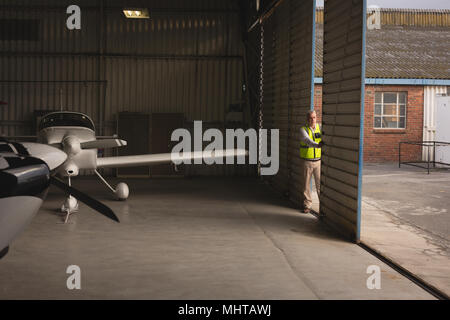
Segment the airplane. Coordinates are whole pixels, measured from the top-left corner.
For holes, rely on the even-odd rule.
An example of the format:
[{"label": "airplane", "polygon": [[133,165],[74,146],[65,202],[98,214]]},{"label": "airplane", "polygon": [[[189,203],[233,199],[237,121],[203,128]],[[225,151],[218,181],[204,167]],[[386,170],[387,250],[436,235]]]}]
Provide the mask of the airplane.
[{"label": "airplane", "polygon": [[59,149],[45,144],[12,142],[0,137],[0,253],[0,259],[8,253],[11,242],[26,228],[41,206],[51,183],[67,193],[76,195],[79,199],[95,210],[113,220],[119,222],[112,210],[98,201],[79,191],[66,185],[61,181],[53,176],[57,170],[67,159],[67,154]]},{"label": "airplane", "polygon": [[[216,150],[210,154],[202,151],[186,152],[179,154],[168,153],[110,157],[97,157],[97,148],[113,148],[126,146],[128,142],[115,138],[97,139],[93,122],[86,114],[67,111],[60,111],[47,114],[41,120],[38,126],[38,142],[60,149],[67,155],[67,159],[57,170],[60,176],[67,178],[69,188],[71,184],[71,178],[79,175],[80,170],[93,170],[95,174],[115,195],[120,200],[126,200],[129,195],[129,186],[121,181],[114,189],[99,172],[98,168],[127,167],[170,163],[174,159],[178,160],[211,159],[227,157],[245,156],[249,153],[245,149]],[[71,214],[78,211],[78,202],[76,197],[70,194],[62,206],[61,211],[66,213],[65,223]]]}]

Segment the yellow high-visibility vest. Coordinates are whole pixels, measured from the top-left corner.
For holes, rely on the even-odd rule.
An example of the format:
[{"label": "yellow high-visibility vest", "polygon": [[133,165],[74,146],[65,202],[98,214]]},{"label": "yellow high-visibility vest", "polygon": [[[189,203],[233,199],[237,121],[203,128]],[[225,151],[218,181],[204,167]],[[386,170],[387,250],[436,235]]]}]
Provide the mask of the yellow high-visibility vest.
[{"label": "yellow high-visibility vest", "polygon": [[[321,148],[315,148],[307,146],[305,143],[301,142],[300,153],[300,157],[303,159],[320,159],[321,157]],[[311,139],[312,140],[317,143],[321,142],[322,140],[321,135],[321,131],[319,125],[316,125],[316,128],[314,132],[307,126],[302,127],[301,130],[305,130],[308,134]],[[318,134],[318,137],[316,137],[316,134]]]}]

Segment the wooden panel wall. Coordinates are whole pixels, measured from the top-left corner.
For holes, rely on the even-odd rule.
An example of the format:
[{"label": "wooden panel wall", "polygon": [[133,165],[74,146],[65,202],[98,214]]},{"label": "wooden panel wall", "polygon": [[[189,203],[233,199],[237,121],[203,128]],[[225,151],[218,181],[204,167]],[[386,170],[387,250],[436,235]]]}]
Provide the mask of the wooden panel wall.
[{"label": "wooden panel wall", "polygon": [[339,229],[343,233],[352,239],[358,240],[359,229],[360,205],[359,188],[361,188],[360,171],[362,164],[360,139],[361,125],[361,115],[363,111],[363,100],[364,49],[365,5],[363,0],[326,0],[324,10],[323,95],[323,122],[324,142],[321,175],[321,185],[320,210],[325,216],[325,221]]},{"label": "wooden panel wall", "polygon": [[262,101],[263,129],[280,129],[280,166],[278,174],[270,177],[266,177],[277,190],[286,195],[290,196],[292,200],[298,201],[301,176],[299,174],[299,130],[305,123],[305,116],[311,105],[313,59],[314,1],[310,0],[299,1],[295,0],[283,0],[263,22],[263,80]]},{"label": "wooden panel wall", "polygon": [[290,15],[291,27],[290,32],[291,36],[290,57],[290,96],[289,100],[290,110],[290,127],[289,150],[290,173],[289,188],[289,193],[291,200],[298,203],[300,194],[300,188],[303,179],[301,175],[300,166],[300,128],[306,124],[306,114],[313,107],[314,65],[314,43],[315,35],[314,26],[315,6],[313,1],[297,1],[293,0],[290,11]]}]

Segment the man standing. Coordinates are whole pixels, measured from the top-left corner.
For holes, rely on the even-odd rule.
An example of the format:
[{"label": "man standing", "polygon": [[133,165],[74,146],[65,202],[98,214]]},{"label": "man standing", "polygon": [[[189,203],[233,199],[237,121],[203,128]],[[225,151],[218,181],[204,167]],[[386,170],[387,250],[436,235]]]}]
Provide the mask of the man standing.
[{"label": "man standing", "polygon": [[317,116],[315,111],[309,111],[307,114],[307,124],[301,128],[300,141],[300,151],[303,179],[301,187],[302,188],[301,199],[301,203],[303,206],[303,212],[308,213],[311,211],[312,202],[310,189],[311,177],[314,175],[315,184],[318,196],[320,193],[320,174],[321,158],[322,136],[320,128],[316,121]]}]

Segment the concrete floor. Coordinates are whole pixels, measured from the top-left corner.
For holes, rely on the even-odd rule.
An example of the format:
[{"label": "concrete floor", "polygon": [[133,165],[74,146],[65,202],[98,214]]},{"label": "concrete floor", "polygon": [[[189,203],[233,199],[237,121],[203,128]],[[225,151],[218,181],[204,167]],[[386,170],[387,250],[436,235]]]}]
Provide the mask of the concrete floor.
[{"label": "concrete floor", "polygon": [[435,171],[428,175],[426,170],[404,165],[399,169],[397,164],[381,164],[379,165],[366,165],[364,169],[363,185],[361,237],[362,241],[435,287],[450,296],[450,170]]},{"label": "concrete floor", "polygon": [[[51,190],[48,199],[30,226],[11,247],[10,253],[0,262],[0,299],[285,299],[433,299],[430,295],[359,247],[342,239],[313,216],[300,213],[287,201],[274,194],[270,187],[254,179],[225,179],[129,180],[131,195],[127,202],[116,202],[102,185],[94,178],[74,180],[74,185],[111,206],[121,220],[121,225],[111,222],[82,204],[79,211],[67,225],[61,224],[62,218],[56,210],[64,199],[58,190]],[[381,267],[381,290],[369,290],[365,284],[369,275],[365,272],[370,264]],[[81,269],[81,290],[68,290],[66,268],[70,265],[78,265]]]},{"label": "concrete floor", "polygon": [[366,203],[376,202],[376,206],[380,209],[391,213],[413,225],[417,226],[426,231],[438,241],[442,240],[450,243],[450,170],[445,170],[433,171],[428,175],[426,170],[415,167],[403,165],[400,169],[397,163],[393,164],[377,164],[365,165],[363,175],[363,196]]}]

